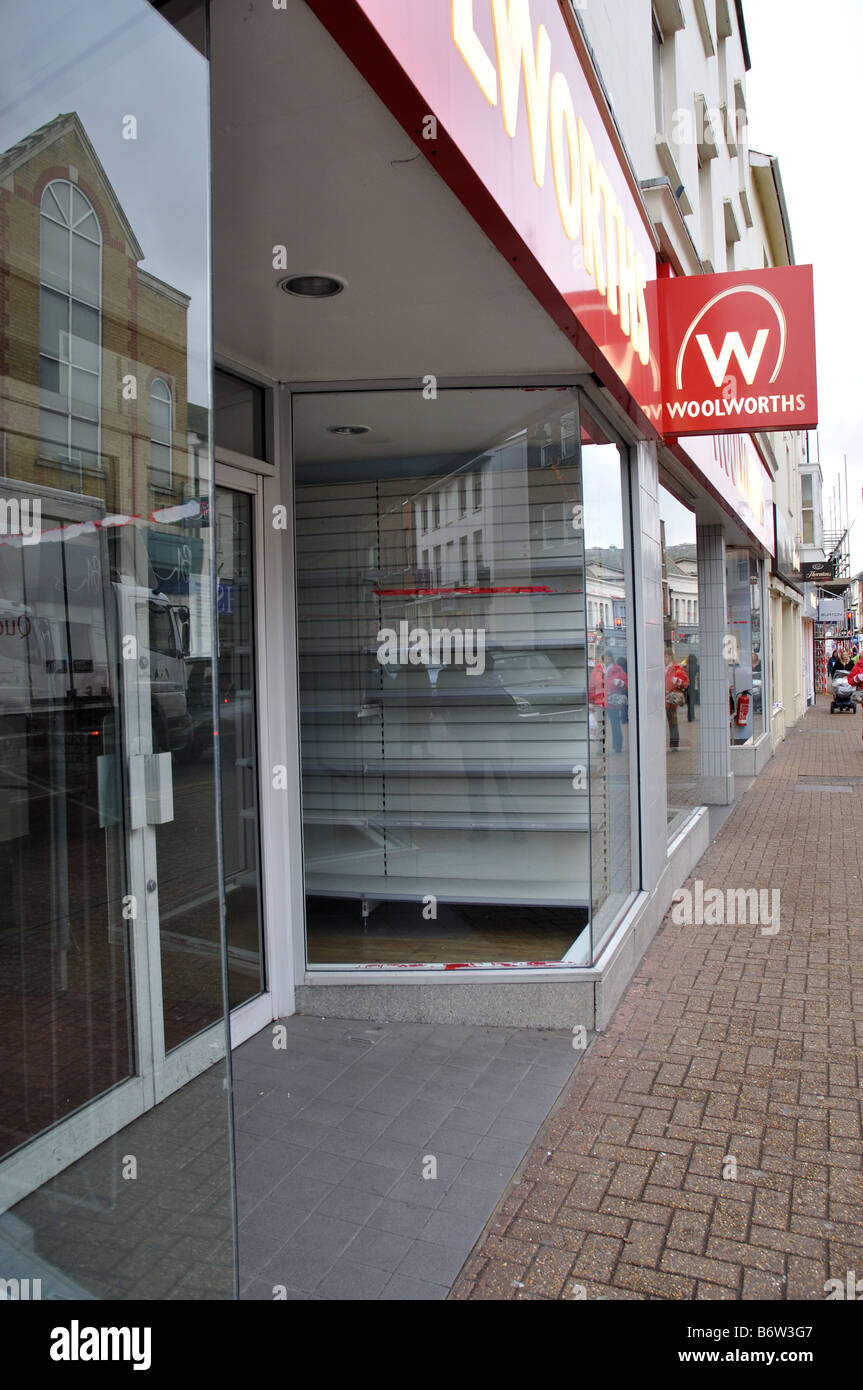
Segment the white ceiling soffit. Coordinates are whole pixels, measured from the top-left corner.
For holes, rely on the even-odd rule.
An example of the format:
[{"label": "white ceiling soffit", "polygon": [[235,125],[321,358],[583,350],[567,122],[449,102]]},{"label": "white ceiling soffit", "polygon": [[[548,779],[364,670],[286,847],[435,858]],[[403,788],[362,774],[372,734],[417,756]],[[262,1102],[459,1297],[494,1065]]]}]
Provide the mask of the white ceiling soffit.
[{"label": "white ceiling soffit", "polygon": [[[376,392],[317,392],[294,397],[293,410],[294,455],[299,464],[335,464],[438,455],[479,455],[526,429],[532,440],[539,441],[544,423],[552,424],[574,408],[574,393],[566,388],[548,389],[461,389],[441,391],[436,400],[425,400],[420,389]],[[336,436],[328,432],[331,426],[366,426],[370,433],[356,436]]]},{"label": "white ceiling soffit", "polygon": [[[212,7],[214,231],[214,329],[217,356],[277,381],[334,381],[567,373],[586,371],[581,358],[302,1],[288,0],[287,10],[215,0]],[[347,280],[348,289],[331,300],[300,300],[277,289],[280,278],[298,272],[325,272]],[[287,270],[273,269],[273,246],[287,247]]]}]

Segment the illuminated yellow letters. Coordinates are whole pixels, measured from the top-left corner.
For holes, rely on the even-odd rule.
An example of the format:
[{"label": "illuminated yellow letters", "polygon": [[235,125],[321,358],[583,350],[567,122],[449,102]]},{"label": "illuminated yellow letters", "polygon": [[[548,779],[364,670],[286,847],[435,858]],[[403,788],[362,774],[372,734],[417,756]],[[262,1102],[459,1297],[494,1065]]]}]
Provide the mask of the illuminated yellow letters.
[{"label": "illuminated yellow letters", "polygon": [[489,103],[493,106],[497,106],[497,75],[494,64],[488,55],[475,31],[473,13],[473,0],[452,0],[452,31],[453,39]]},{"label": "illuminated yellow letters", "polygon": [[567,80],[562,73],[556,72],[551,84],[550,110],[552,162],[557,202],[564,231],[570,240],[577,240],[581,231],[581,194],[578,158],[578,132],[571,94]]},{"label": "illuminated yellow letters", "polygon": [[534,178],[539,187],[544,183],[548,135],[550,82],[551,78],[551,42],[547,31],[543,25],[538,26],[535,52],[532,35],[529,0],[492,0],[503,119],[507,134],[514,138],[516,132],[521,76],[523,71]]}]

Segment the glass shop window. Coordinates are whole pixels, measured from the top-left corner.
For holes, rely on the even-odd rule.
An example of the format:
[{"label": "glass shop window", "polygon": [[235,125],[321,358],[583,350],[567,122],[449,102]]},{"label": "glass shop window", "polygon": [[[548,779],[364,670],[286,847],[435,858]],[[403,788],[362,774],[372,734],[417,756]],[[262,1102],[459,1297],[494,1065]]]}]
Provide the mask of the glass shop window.
[{"label": "glass shop window", "polygon": [[701,752],[701,696],[696,515],[661,484],[659,489],[663,600],[667,787],[667,813],[669,835],[700,802]]},{"label": "glass shop window", "polygon": [[[623,505],[624,453],[580,414],[577,392],[455,389],[439,394],[436,450],[426,443],[424,416],[410,417],[403,393],[393,393],[393,416],[377,451],[340,439],[338,453],[318,426],[321,396],[294,401],[299,667],[308,960],[311,966],[569,961],[587,964],[633,888],[631,832],[631,755],[635,702],[627,671],[632,633],[632,608]],[[448,540],[432,550],[431,574],[408,568],[393,585],[366,561],[395,515],[416,519],[428,494],[445,499]],[[364,409],[380,420],[381,397],[331,396],[333,420]],[[586,627],[586,595],[608,615],[599,631]]]}]

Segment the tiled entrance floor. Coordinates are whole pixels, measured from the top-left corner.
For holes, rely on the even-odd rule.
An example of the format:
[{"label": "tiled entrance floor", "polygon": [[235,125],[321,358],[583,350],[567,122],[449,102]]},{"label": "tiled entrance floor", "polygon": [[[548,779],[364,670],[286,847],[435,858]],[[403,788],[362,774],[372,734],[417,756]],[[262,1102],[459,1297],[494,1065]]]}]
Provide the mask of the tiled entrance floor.
[{"label": "tiled entrance floor", "polygon": [[237,1049],[234,1060],[238,1179],[240,1288],[242,1298],[303,1300],[444,1299],[579,1057],[570,1033],[456,1025],[380,1023],[295,1016],[284,1020],[286,1047],[274,1048],[274,1024]]}]

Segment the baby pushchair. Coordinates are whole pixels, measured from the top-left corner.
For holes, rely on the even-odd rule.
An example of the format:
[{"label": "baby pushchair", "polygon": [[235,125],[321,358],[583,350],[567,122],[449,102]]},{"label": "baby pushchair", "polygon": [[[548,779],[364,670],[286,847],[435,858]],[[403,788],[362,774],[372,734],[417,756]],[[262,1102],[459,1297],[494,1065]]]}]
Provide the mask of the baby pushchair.
[{"label": "baby pushchair", "polygon": [[855,713],[855,703],[852,697],[854,692],[848,680],[848,671],[837,671],[832,682],[832,696],[830,710],[831,714],[837,711]]}]

